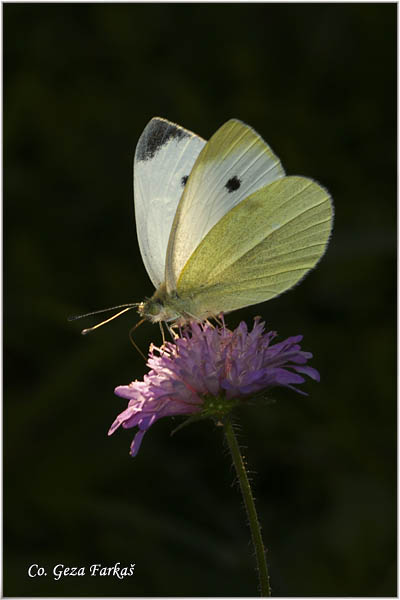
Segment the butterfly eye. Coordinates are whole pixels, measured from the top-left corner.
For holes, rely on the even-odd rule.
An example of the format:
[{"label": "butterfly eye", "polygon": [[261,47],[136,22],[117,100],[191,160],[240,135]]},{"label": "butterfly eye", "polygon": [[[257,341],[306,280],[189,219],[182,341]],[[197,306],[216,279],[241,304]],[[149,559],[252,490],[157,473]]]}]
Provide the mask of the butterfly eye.
[{"label": "butterfly eye", "polygon": [[187,174],[185,177],[184,175],[181,179],[181,183],[183,187],[186,185],[188,178]]},{"label": "butterfly eye", "polygon": [[225,186],[230,194],[240,188],[241,182],[241,181],[237,176],[233,176],[235,177],[230,178],[225,185]]},{"label": "butterfly eye", "polygon": [[160,314],[163,310],[163,305],[151,299],[149,299],[146,303],[142,303],[142,304],[139,308],[139,312],[142,316],[145,315],[149,317],[154,317]]}]

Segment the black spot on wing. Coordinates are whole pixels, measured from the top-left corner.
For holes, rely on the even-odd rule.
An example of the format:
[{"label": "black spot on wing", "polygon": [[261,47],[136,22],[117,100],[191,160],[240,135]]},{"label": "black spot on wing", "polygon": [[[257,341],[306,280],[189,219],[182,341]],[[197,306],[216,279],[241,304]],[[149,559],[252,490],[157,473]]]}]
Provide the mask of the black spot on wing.
[{"label": "black spot on wing", "polygon": [[169,122],[159,119],[153,119],[147,127],[148,131],[145,130],[142,135],[137,147],[136,156],[137,160],[142,161],[152,159],[160,148],[171,139],[176,139],[178,140],[189,136],[189,133]]},{"label": "black spot on wing", "polygon": [[225,186],[230,194],[240,188],[241,182],[241,181],[238,177],[234,176],[235,177],[230,178],[225,185]]},{"label": "black spot on wing", "polygon": [[188,179],[188,175],[184,176],[181,179],[181,183],[183,187],[186,185]]}]

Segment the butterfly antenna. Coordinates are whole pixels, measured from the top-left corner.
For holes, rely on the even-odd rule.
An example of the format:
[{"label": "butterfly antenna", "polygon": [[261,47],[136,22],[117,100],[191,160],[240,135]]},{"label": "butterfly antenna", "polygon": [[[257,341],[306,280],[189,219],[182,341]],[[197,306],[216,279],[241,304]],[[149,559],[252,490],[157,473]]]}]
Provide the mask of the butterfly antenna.
[{"label": "butterfly antenna", "polygon": [[90,328],[83,329],[81,332],[82,335],[85,335],[106,324],[111,321],[115,319],[124,313],[132,309],[133,307],[134,306],[130,306],[114,315],[108,319],[105,320]]},{"label": "butterfly antenna", "polygon": [[93,311],[85,314],[69,316],[67,320],[69,321],[73,321],[90,316],[122,308],[129,307],[134,307],[139,305],[139,303],[128,303],[120,305],[104,309]]},{"label": "butterfly antenna", "polygon": [[132,334],[132,333],[147,319],[143,318],[130,329],[129,333],[129,337],[132,344],[139,353],[144,359],[146,362],[147,358],[140,349],[133,339]]}]

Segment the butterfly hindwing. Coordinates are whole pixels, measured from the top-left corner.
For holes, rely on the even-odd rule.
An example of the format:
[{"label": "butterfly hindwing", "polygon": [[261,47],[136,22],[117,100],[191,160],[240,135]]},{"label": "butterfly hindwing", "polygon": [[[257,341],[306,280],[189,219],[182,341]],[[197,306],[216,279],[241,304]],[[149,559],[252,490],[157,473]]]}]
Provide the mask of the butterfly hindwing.
[{"label": "butterfly hindwing", "polygon": [[136,224],[138,240],[144,264],[151,280],[156,288],[164,281],[166,250],[173,220],[188,177],[199,154],[206,142],[195,134],[167,120],[155,117],[147,125],[138,141],[134,161],[134,191]]},{"label": "butterfly hindwing", "polygon": [[167,249],[166,268],[166,284],[168,293],[175,289],[180,274],[189,258],[209,231],[233,208],[254,192],[269,183],[284,176],[284,170],[279,160],[269,147],[253,129],[240,121],[233,119],[223,125],[211,138],[203,148],[195,162],[176,212]]},{"label": "butterfly hindwing", "polygon": [[300,281],[309,270],[313,268],[324,254],[332,228],[333,209],[329,193],[314,181],[301,177],[284,177],[259,190],[236,206],[215,225],[202,241],[185,265],[177,284],[177,290],[180,297],[194,298],[193,310],[200,315],[226,312],[268,300],[290,288]]}]

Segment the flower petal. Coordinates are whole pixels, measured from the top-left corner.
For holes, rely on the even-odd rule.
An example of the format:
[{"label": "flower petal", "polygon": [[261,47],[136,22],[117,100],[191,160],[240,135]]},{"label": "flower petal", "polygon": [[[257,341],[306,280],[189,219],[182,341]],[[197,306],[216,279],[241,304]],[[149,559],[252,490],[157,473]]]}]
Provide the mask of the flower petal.
[{"label": "flower petal", "polygon": [[265,323],[256,317],[252,330],[243,322],[232,332],[223,323],[223,327],[213,327],[209,324],[191,323],[180,331],[180,336],[173,342],[166,342],[161,349],[151,346],[147,363],[150,369],[141,381],[135,381],[115,388],[115,394],[129,401],[128,406],[116,419],[109,430],[109,436],[119,427],[130,428],[135,426],[139,428],[131,447],[131,455],[136,456],[145,432],[159,419],[168,416],[201,414],[205,398],[218,397],[219,403],[241,398],[277,387],[287,387],[299,393],[305,393],[293,386],[304,383],[305,375],[319,382],[319,372],[306,364],[313,354],[301,350],[300,343],[303,339],[301,335],[293,336],[277,343],[272,343],[277,335],[275,331],[265,332]]}]

